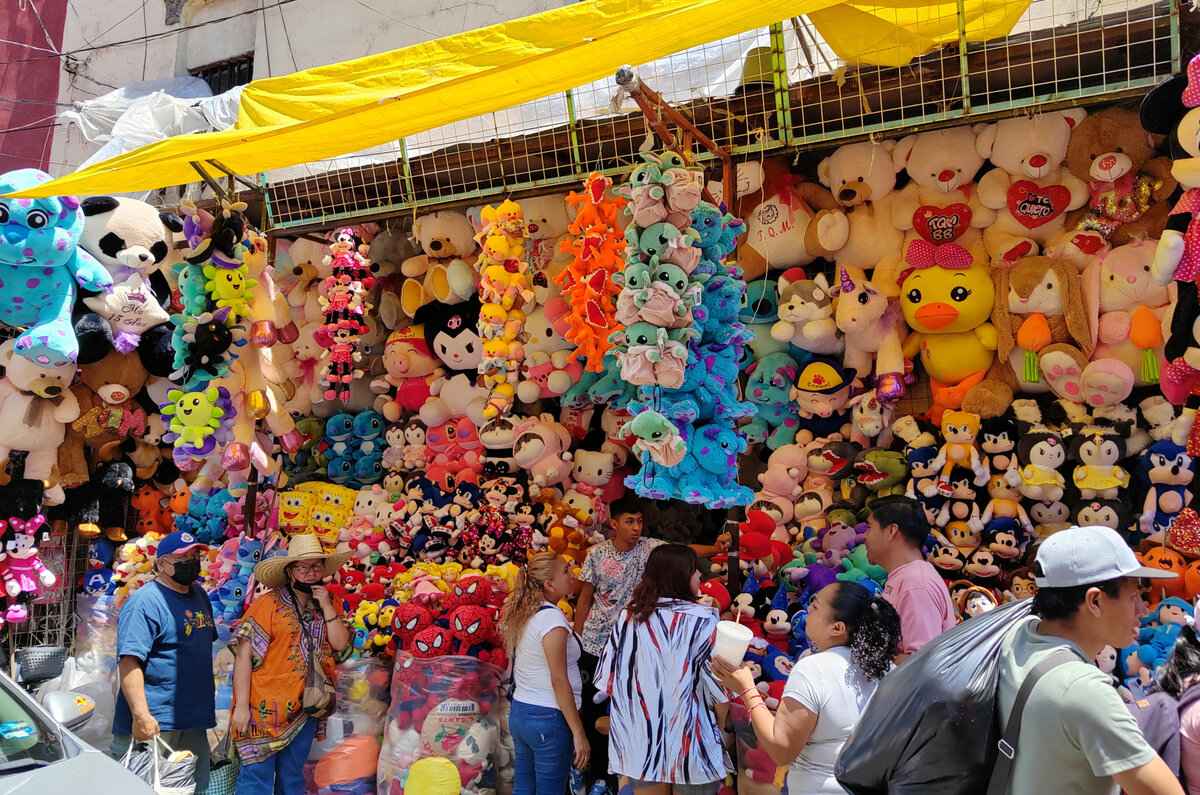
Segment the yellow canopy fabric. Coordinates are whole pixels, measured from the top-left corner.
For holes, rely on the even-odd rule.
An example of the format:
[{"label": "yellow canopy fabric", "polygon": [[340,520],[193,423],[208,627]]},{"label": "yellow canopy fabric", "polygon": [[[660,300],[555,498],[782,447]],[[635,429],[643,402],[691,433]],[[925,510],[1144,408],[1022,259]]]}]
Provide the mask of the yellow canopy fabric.
[{"label": "yellow canopy fabric", "polygon": [[[871,3],[848,2],[832,7],[810,12],[809,16],[831,48],[849,65],[901,66],[936,47],[955,42],[958,37],[958,2],[929,2],[925,0],[890,0]],[[963,9],[967,41],[980,41],[1008,34],[1028,8],[1028,0],[1000,1],[994,2],[964,2]]]},{"label": "yellow canopy fabric", "polygon": [[[867,26],[888,57],[899,57],[883,47],[889,28],[898,54],[948,36],[945,24],[925,14],[917,0],[878,0],[872,5],[838,7],[839,0],[586,0],[555,10],[391,51],[251,83],[243,92],[237,125],[228,131],[177,136],[110,159],[24,192],[21,196],[88,195],[142,191],[197,181],[191,162],[217,161],[238,174],[249,174],[337,156],[375,146],[446,124],[530,101],[610,75],[621,65],[646,63],[678,51],[798,15],[835,12],[820,23],[824,36],[843,26]],[[1015,7],[1006,0],[964,0],[976,39],[1003,36],[1012,27],[1001,27],[1010,15],[996,11]],[[867,58],[860,41],[841,42],[846,51]],[[892,17],[913,28],[903,30]],[[1029,0],[1016,0],[1023,10]]]}]

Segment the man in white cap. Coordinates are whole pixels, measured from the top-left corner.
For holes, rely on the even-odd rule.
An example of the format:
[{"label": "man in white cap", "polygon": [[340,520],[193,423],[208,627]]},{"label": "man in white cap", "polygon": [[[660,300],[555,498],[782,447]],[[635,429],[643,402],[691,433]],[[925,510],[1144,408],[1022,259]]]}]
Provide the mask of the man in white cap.
[{"label": "man in white cap", "polygon": [[1108,527],[1071,527],[1047,538],[1039,548],[1034,569],[1038,591],[1032,606],[1033,615],[1023,621],[1006,637],[1000,653],[998,696],[1002,727],[1006,727],[1022,682],[1038,664],[1066,650],[1068,661],[1047,670],[1033,686],[1019,721],[1020,729],[1008,792],[1014,795],[1037,793],[1070,793],[1074,795],[1113,795],[1119,786],[1127,795],[1183,795],[1182,786],[1143,737],[1137,723],[1108,679],[1091,661],[1103,647],[1121,648],[1135,641],[1145,608],[1138,580],[1175,577],[1173,573],[1142,566],[1124,540]]}]

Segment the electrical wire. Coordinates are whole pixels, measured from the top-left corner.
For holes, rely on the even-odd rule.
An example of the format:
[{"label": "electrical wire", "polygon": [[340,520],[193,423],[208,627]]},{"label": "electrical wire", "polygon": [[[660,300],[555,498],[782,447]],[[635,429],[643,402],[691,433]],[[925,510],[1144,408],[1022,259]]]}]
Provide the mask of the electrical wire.
[{"label": "electrical wire", "polygon": [[[141,79],[145,82],[147,69],[149,42],[147,40],[144,45],[143,55],[142,74]],[[141,9],[143,20],[143,27],[144,35],[148,35],[147,3],[143,1]]]},{"label": "electrical wire", "polygon": [[41,16],[36,4],[31,0],[29,0],[28,7],[32,10],[36,20],[44,35],[47,44],[56,54],[59,52],[58,47],[53,40]]},{"label": "electrical wire", "polygon": [[[293,70],[298,70],[298,66],[295,57],[284,13],[282,9],[277,7],[288,48],[290,58],[293,65]],[[264,18],[264,39],[266,34],[265,16]]]},{"label": "electrical wire", "polygon": [[[48,55],[35,58],[15,59],[7,61],[0,61],[0,65],[31,62],[47,59],[51,57],[61,57],[138,44],[147,41],[155,41],[174,36],[184,32],[254,14],[258,14],[270,9],[297,2],[297,0],[276,0],[276,2],[266,6],[232,14],[198,23],[134,38],[74,49],[62,52],[55,56]],[[110,30],[139,11],[136,9],[110,28]]]},{"label": "electrical wire", "polygon": [[59,50],[52,50],[23,42],[0,38],[0,44],[14,45],[35,51],[48,53],[55,56],[59,55]]}]

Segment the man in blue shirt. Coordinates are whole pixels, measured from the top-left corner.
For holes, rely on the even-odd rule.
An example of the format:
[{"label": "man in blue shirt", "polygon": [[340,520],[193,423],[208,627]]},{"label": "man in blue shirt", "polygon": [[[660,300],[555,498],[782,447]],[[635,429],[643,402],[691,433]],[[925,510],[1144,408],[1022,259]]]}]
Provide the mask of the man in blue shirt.
[{"label": "man in blue shirt", "polygon": [[212,646],[217,636],[209,596],[195,583],[200,573],[200,552],[206,547],[185,531],[169,534],[157,545],[156,579],[134,592],[122,607],[118,619],[117,648],[120,684],[113,726],[112,755],[122,758],[133,740],[144,741],[159,735],[175,750],[189,750],[197,756],[196,795],[204,795],[207,788],[210,757],[207,730],[215,725],[215,696],[213,686]]}]

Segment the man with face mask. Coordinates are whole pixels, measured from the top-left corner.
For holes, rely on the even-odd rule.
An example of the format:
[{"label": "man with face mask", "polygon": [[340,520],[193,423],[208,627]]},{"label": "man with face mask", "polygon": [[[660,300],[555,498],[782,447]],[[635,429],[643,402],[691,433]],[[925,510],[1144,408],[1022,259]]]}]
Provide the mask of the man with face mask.
[{"label": "man with face mask", "polygon": [[133,740],[144,741],[160,735],[175,750],[189,750],[197,756],[197,795],[205,794],[209,775],[209,748],[206,731],[215,725],[212,647],[217,636],[209,597],[198,584],[201,553],[206,547],[188,532],[174,532],[158,543],[155,579],[130,595],[119,614],[117,645],[120,684],[113,726],[112,755],[122,758]]}]

